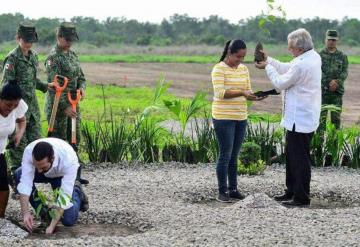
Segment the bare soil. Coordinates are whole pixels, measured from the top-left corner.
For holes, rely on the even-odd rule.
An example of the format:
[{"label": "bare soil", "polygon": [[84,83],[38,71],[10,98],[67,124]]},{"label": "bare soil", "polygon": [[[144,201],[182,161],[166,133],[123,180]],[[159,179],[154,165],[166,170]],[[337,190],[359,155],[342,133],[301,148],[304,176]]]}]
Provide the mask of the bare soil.
[{"label": "bare soil", "polygon": [[61,239],[75,238],[86,237],[103,237],[112,236],[123,237],[131,235],[138,232],[134,229],[125,225],[111,224],[77,224],[71,227],[66,227],[60,224],[56,228],[54,234],[50,235],[45,234],[45,227],[40,227],[35,229],[32,234],[29,235],[28,239]]},{"label": "bare soil", "polygon": [[[94,83],[113,84],[126,87],[131,87],[144,86],[153,87],[160,76],[164,75],[166,79],[172,81],[169,92],[179,96],[189,97],[193,96],[196,91],[201,90],[208,91],[211,96],[212,92],[212,87],[210,74],[213,64],[197,64],[165,63],[138,63],[134,64],[122,63],[86,63],[82,65],[85,75],[90,83]],[[350,65],[349,70],[349,76],[346,82],[345,90],[345,94],[343,98],[343,108],[342,119],[344,124],[348,126],[357,122],[360,115],[360,101],[357,100],[360,94],[360,88],[358,84],[358,78],[360,78],[360,65]],[[261,102],[254,103],[251,109],[253,111],[260,111],[272,113],[281,113],[282,104],[280,96],[272,96]],[[248,65],[252,82],[252,87],[254,91],[271,89],[272,85],[267,78],[265,72],[261,70],[255,69],[253,65]]]}]

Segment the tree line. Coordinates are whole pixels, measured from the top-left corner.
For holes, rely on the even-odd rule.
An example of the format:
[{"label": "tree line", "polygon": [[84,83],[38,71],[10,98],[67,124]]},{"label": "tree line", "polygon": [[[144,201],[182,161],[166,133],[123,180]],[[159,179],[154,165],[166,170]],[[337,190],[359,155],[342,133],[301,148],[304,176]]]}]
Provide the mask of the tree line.
[{"label": "tree line", "polygon": [[[215,15],[200,19],[185,15],[175,14],[165,19],[159,24],[147,22],[140,22],[136,20],[128,19],[122,17],[118,18],[108,17],[106,20],[100,21],[92,17],[86,17],[78,16],[71,19],[76,25],[81,41],[98,46],[103,46],[114,43],[123,44],[164,46],[169,45],[190,45],[195,44],[218,45],[223,45],[228,39],[237,38],[241,38],[248,42],[254,42],[261,41],[269,43],[283,43],[286,39],[288,33],[300,27],[306,28],[311,34],[316,44],[323,43],[325,36],[326,29],[336,29],[340,32],[341,43],[349,45],[360,45],[360,35],[357,34],[360,29],[360,20],[346,17],[342,21],[324,19],[317,17],[310,19],[299,19],[283,20],[279,18],[275,18],[273,22],[266,23],[264,27],[270,32],[270,36],[259,27],[259,21],[263,16],[258,16],[240,20],[237,24],[232,23],[226,19]],[[14,14],[0,14],[0,42],[4,42],[14,40],[15,31],[18,25],[21,21],[28,20],[35,23],[39,37],[39,43],[42,45],[50,45],[54,43],[55,29],[63,19],[55,18],[48,18],[30,19],[19,13]]]}]

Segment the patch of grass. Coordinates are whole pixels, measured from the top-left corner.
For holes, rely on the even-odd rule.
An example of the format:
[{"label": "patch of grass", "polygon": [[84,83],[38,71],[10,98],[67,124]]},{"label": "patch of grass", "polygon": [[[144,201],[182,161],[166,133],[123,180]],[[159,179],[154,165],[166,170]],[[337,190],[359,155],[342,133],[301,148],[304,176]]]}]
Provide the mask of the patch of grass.
[{"label": "patch of grass", "polygon": [[[85,63],[115,63],[119,62],[128,63],[142,63],[146,62],[151,63],[190,63],[209,64],[213,64],[218,62],[220,56],[214,55],[165,55],[143,54],[135,54],[117,55],[113,54],[107,55],[106,54],[102,55],[95,54],[93,55],[79,55],[80,62]],[[283,62],[289,62],[294,58],[290,55],[276,55],[275,58]],[[360,64],[360,56],[348,56],[349,64]],[[249,54],[245,57],[245,63],[253,63],[253,57],[251,53],[247,53]],[[40,54],[38,55],[40,63],[43,63],[47,55]],[[6,53],[0,53],[0,61],[3,61],[6,56]]]}]

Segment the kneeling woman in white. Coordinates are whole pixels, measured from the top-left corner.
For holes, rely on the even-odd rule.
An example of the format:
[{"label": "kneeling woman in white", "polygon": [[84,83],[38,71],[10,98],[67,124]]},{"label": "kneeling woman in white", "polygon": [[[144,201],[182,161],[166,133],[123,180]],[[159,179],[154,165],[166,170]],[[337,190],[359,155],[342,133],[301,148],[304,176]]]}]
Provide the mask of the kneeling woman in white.
[{"label": "kneeling woman in white", "polygon": [[25,114],[28,108],[27,104],[22,100],[21,90],[16,81],[9,81],[4,83],[0,93],[0,218],[4,218],[9,196],[9,190],[7,172],[7,166],[4,153],[7,145],[8,137],[15,131],[14,139],[12,141],[15,146],[18,145],[25,131],[26,121]]}]

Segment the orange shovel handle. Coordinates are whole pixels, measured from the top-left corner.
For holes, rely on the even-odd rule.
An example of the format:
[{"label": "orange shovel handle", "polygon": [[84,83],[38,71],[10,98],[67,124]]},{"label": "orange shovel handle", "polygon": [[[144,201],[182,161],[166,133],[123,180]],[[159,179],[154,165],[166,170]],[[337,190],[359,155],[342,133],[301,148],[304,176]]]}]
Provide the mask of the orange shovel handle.
[{"label": "orange shovel handle", "polygon": [[[77,105],[81,98],[81,95],[80,90],[76,90],[76,97],[74,100],[72,97],[72,92],[70,91],[68,91],[68,99],[71,105],[72,109],[72,110],[76,112],[76,109]],[[71,121],[71,144],[75,144],[77,143],[76,136],[76,118],[72,118]]]},{"label": "orange shovel handle", "polygon": [[[55,120],[56,115],[58,106],[60,100],[61,94],[67,86],[68,84],[68,78],[64,76],[58,75],[56,75],[55,74],[53,83],[55,88],[55,96],[53,105],[50,119],[49,123],[48,132],[48,137],[52,131],[53,133],[54,128]],[[63,84],[61,87],[58,82],[58,78],[62,78],[63,80]]]},{"label": "orange shovel handle", "polygon": [[[56,96],[60,97],[61,93],[64,91],[68,84],[68,78],[64,76],[59,75],[55,75],[53,83],[54,83],[55,90],[56,92]],[[61,87],[58,82],[58,78],[62,78],[63,80],[63,84]]]},{"label": "orange shovel handle", "polygon": [[71,105],[73,110],[76,111],[76,107],[81,98],[81,94],[80,90],[76,90],[76,97],[74,100],[72,97],[72,92],[70,91],[68,91],[68,100]]}]

